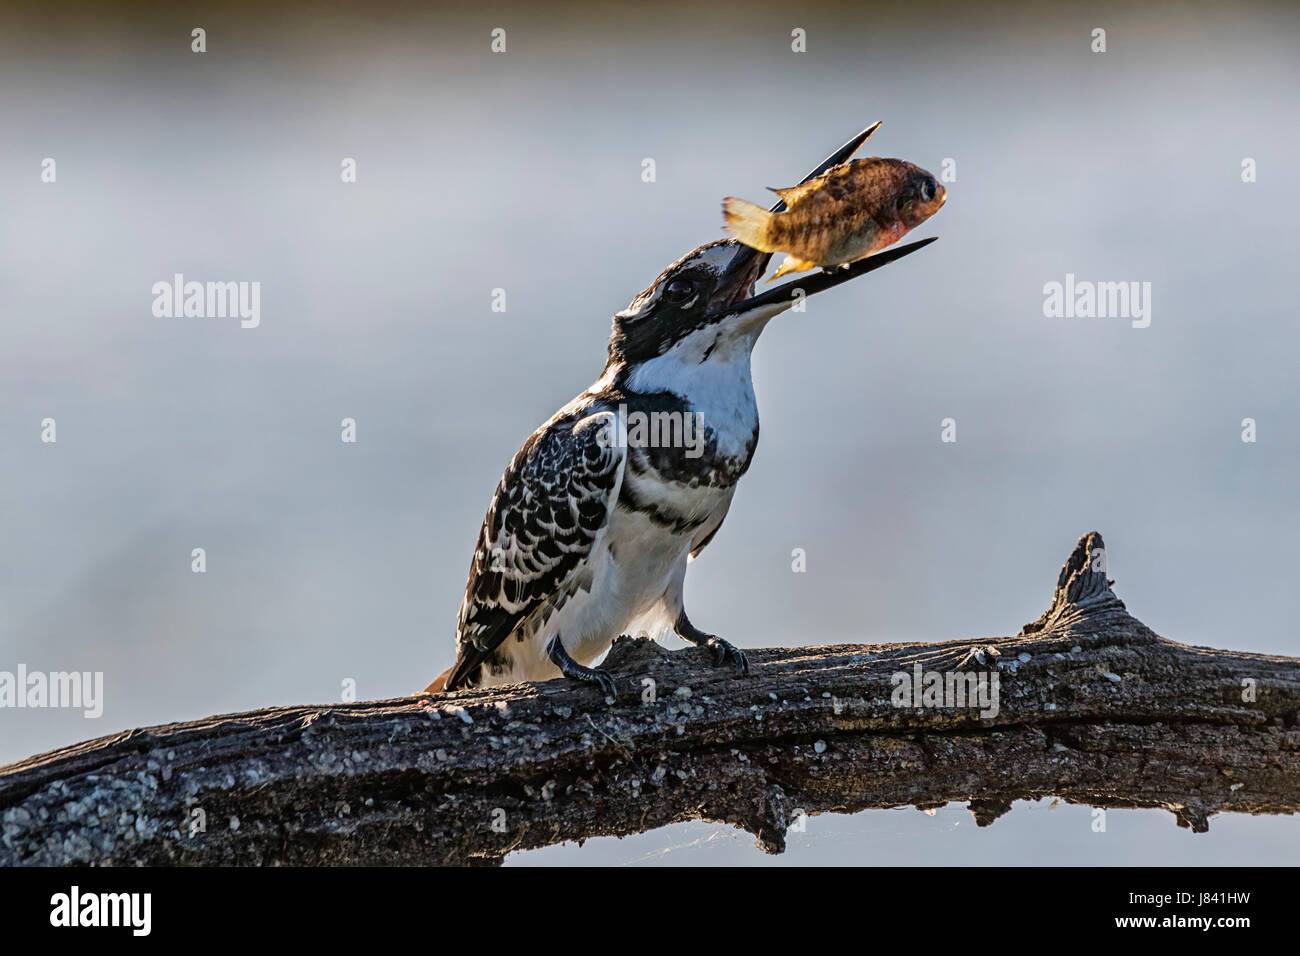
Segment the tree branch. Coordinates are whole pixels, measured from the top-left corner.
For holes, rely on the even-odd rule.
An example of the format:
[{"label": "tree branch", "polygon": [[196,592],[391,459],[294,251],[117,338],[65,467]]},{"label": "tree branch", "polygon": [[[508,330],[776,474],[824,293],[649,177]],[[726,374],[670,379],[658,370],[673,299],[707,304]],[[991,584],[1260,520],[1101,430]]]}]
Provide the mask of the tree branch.
[{"label": "tree branch", "polygon": [[[498,864],[509,851],[602,835],[627,835],[690,819],[721,821],[745,828],[770,852],[783,850],[785,831],[801,814],[968,801],[979,825],[990,824],[1017,800],[1050,796],[1100,807],[1153,807],[1171,810],[1180,825],[1203,832],[1214,812],[1293,813],[1300,807],[1300,659],[1184,646],[1159,637],[1128,613],[1105,577],[1103,539],[1096,532],[1082,537],[1062,570],[1050,609],[1016,636],[985,641],[750,650],[751,677],[713,669],[703,649],[666,650],[648,639],[619,639],[605,664],[620,686],[614,706],[565,680],[445,695],[422,704],[418,698],[322,707],[282,707],[133,731],[91,741],[0,768],[0,864],[169,863],[208,864]],[[983,679],[988,698],[956,707],[953,700],[901,697],[917,674],[955,674],[952,690]]]}]

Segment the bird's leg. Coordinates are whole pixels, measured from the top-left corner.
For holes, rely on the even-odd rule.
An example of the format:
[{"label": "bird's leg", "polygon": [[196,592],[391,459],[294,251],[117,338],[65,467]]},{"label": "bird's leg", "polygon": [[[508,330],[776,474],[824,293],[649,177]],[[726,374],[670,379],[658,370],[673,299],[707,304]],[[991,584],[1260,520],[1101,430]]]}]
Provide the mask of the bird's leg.
[{"label": "bird's leg", "polygon": [[730,661],[735,665],[737,676],[749,673],[749,665],[746,655],[727,641],[715,635],[708,634],[699,630],[689,620],[683,608],[678,615],[674,629],[681,638],[694,645],[712,649],[714,667],[721,666]]},{"label": "bird's leg", "polygon": [[610,697],[616,696],[616,688],[614,680],[608,673],[580,664],[569,655],[563,646],[560,635],[556,634],[549,642],[546,649],[548,658],[557,666],[566,677],[583,682],[596,684],[602,692],[603,696]]}]

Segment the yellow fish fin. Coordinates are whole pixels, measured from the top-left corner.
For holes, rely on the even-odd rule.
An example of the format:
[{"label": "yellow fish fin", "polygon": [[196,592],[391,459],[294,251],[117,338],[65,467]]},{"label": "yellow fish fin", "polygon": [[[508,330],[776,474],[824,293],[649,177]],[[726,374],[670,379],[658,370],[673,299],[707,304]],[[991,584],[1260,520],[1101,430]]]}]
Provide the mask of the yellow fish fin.
[{"label": "yellow fish fin", "polygon": [[723,208],[726,231],[736,237],[744,244],[762,252],[771,252],[776,250],[767,242],[768,227],[773,215],[768,210],[747,201],[733,197],[726,197],[723,202]]},{"label": "yellow fish fin", "polygon": [[817,177],[816,179],[795,186],[782,188],[766,187],[772,192],[778,195],[787,205],[791,205],[801,197],[819,188],[824,177]]},{"label": "yellow fish fin", "polygon": [[786,257],[778,269],[767,281],[770,282],[774,281],[779,277],[787,273],[807,271],[816,267],[816,263],[808,261],[800,260],[787,252]]}]

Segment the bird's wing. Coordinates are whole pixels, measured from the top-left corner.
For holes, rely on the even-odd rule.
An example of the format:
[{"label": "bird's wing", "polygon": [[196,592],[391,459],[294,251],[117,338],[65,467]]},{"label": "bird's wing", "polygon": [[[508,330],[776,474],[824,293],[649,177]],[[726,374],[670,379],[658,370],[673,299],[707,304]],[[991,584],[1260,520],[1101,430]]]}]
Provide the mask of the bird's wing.
[{"label": "bird's wing", "polygon": [[517,453],[503,475],[481,529],[457,626],[458,659],[445,685],[448,691],[477,681],[477,672],[508,636],[564,591],[596,546],[617,500],[626,458],[626,444],[618,430],[621,424],[614,412],[604,411],[579,419],[557,419],[535,432]]}]

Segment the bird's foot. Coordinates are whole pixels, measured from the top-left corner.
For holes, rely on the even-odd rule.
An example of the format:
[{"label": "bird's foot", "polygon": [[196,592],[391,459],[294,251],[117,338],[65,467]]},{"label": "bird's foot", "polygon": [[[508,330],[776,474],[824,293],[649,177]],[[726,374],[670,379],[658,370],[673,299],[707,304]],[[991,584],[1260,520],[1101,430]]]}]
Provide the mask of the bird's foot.
[{"label": "bird's foot", "polygon": [[683,610],[679,614],[674,628],[681,638],[695,645],[711,649],[713,653],[713,666],[718,667],[731,662],[735,667],[737,676],[748,675],[749,667],[746,655],[727,641],[715,635],[702,632],[691,623]]},{"label": "bird's foot", "polygon": [[616,698],[616,685],[612,676],[606,672],[580,664],[571,657],[563,647],[560,637],[556,634],[547,646],[547,654],[549,658],[567,678],[596,685],[604,698]]},{"label": "bird's foot", "polygon": [[745,654],[729,642],[717,636],[710,636],[703,646],[713,650],[713,666],[719,667],[730,662],[734,664],[737,676],[747,675],[749,671],[749,664]]}]

